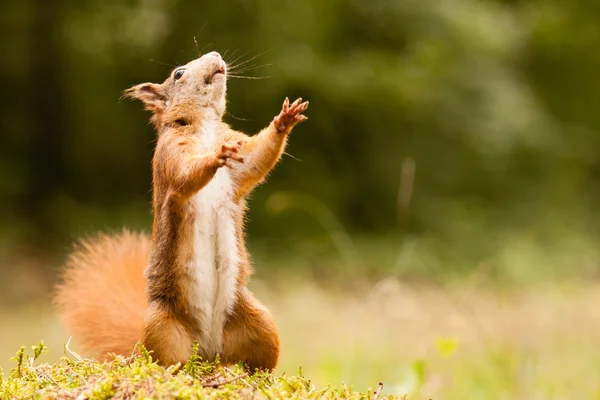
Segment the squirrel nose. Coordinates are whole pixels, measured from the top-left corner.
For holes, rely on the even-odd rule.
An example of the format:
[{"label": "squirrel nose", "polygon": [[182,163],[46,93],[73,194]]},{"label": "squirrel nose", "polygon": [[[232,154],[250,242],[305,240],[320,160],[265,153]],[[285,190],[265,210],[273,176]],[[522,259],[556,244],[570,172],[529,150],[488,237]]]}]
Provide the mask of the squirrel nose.
[{"label": "squirrel nose", "polygon": [[211,52],[205,55],[210,56],[211,56],[219,58],[221,58],[221,56],[218,52],[214,51],[212,52]]}]

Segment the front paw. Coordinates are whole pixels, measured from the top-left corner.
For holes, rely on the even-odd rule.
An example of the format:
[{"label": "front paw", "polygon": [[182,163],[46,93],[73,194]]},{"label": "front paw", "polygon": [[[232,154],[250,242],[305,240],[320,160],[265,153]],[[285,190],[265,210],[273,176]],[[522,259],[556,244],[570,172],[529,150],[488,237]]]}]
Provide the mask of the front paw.
[{"label": "front paw", "polygon": [[223,144],[216,154],[216,161],[217,167],[227,166],[228,168],[233,166],[232,160],[238,162],[243,163],[244,161],[243,157],[239,155],[239,151],[240,151],[243,145],[243,140],[238,140],[236,141],[228,141]]},{"label": "front paw", "polygon": [[308,118],[301,113],[307,110],[309,103],[308,101],[304,102],[299,98],[290,105],[288,97],[285,98],[281,112],[273,120],[275,127],[279,133],[288,132],[297,124],[306,120]]}]

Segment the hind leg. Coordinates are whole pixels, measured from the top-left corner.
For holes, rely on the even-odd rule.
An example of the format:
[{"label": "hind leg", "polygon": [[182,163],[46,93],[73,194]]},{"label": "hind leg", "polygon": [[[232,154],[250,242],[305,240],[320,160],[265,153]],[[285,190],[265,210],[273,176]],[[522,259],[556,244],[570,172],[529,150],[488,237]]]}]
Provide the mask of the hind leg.
[{"label": "hind leg", "polygon": [[142,342],[146,349],[153,352],[152,356],[163,366],[167,366],[175,364],[179,362],[185,364],[192,354],[193,346],[193,339],[183,325],[179,321],[151,304],[147,313],[142,338]]},{"label": "hind leg", "polygon": [[278,362],[280,345],[278,332],[273,318],[268,310],[247,290],[242,290],[232,313],[225,326],[222,358],[225,363],[237,363],[242,361],[249,367],[250,371],[261,370],[271,370],[275,368]]}]

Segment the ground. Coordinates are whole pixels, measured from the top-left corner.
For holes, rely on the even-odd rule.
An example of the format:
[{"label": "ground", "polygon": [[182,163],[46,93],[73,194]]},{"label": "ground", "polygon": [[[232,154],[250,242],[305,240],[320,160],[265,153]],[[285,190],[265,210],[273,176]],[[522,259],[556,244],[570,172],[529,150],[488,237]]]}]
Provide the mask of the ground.
[{"label": "ground", "polygon": [[[380,381],[384,384],[383,396],[408,394],[408,399],[488,399],[492,398],[533,399],[598,398],[600,394],[600,377],[594,372],[600,364],[600,348],[597,343],[600,332],[600,288],[597,284],[559,282],[508,288],[483,284],[474,280],[442,285],[408,283],[392,278],[351,290],[347,288],[317,285],[314,281],[284,278],[280,284],[255,280],[252,286],[258,295],[273,311],[281,331],[282,355],[276,376],[283,374],[296,382],[305,382],[297,376],[300,366],[317,391],[328,387],[339,388],[352,384],[357,392],[368,393],[375,389]],[[1,364],[6,378],[16,363],[7,361],[21,345],[45,340],[51,350],[42,359],[51,363],[63,356],[63,347],[68,337],[46,303],[0,311],[0,325],[12,327],[3,330],[0,345]],[[70,347],[77,352],[76,340]]]},{"label": "ground", "polygon": [[65,346],[66,357],[54,364],[39,363],[38,359],[48,350],[41,344],[32,347],[28,354],[23,346],[12,360],[16,365],[7,376],[0,379],[0,399],[21,399],[30,398],[39,399],[54,398],[79,400],[84,399],[199,399],[203,398],[236,399],[382,399],[389,398],[383,394],[383,386],[380,382],[376,389],[361,393],[347,387],[318,389],[300,372],[295,376],[260,373],[249,374],[240,366],[225,367],[212,363],[205,363],[198,357],[194,357],[185,364],[164,368],[153,362],[151,354],[142,347],[140,356],[118,357],[111,361],[102,363],[83,358]]}]

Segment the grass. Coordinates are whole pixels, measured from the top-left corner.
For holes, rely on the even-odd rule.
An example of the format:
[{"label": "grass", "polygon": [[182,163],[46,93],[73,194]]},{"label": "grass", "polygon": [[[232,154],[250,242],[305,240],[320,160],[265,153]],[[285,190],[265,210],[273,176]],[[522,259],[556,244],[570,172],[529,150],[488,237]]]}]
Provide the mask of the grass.
[{"label": "grass", "polygon": [[383,386],[379,385],[375,391],[359,393],[349,387],[317,389],[301,372],[296,376],[276,375],[261,373],[250,375],[240,366],[230,368],[203,361],[197,356],[193,357],[184,365],[176,365],[165,369],[154,362],[150,353],[140,346],[141,355],[128,357],[115,357],[113,361],[102,363],[89,359],[84,359],[65,346],[66,355],[56,364],[36,363],[47,350],[42,341],[38,346],[33,346],[31,355],[25,353],[23,346],[12,359],[16,364],[7,377],[0,377],[0,399],[45,399],[49,398],[72,399],[195,399],[209,398],[228,399],[252,398],[281,399],[361,399],[381,398]]},{"label": "grass", "polygon": [[[600,364],[600,348],[597,344],[600,333],[600,285],[560,282],[509,288],[472,284],[448,284],[443,286],[408,284],[394,278],[385,279],[374,285],[352,291],[338,287],[321,285],[288,277],[279,282],[255,281],[253,287],[257,294],[273,311],[279,326],[282,340],[282,356],[276,375],[268,379],[280,390],[288,378],[299,384],[308,379],[297,375],[300,365],[316,391],[329,389],[333,397],[352,391],[344,383],[353,385],[355,397],[366,396],[382,381],[384,386],[383,396],[408,394],[408,399],[600,399],[600,376],[595,372]],[[7,371],[15,366],[7,360],[20,345],[46,339],[50,349],[44,360],[59,363],[44,367],[61,375],[68,366],[60,361],[63,345],[68,337],[47,305],[30,305],[0,312],[0,363]],[[146,372],[167,381],[186,382],[203,393],[211,391],[200,387],[203,378],[190,378],[179,372],[171,377],[156,367],[151,367]],[[108,379],[115,371],[98,366],[98,376],[90,381]],[[128,371],[140,364],[122,360],[113,367]],[[242,381],[227,387],[241,389]],[[256,382],[257,376],[244,380]]]},{"label": "grass", "polygon": [[[255,242],[251,252],[258,267],[250,287],[273,312],[281,333],[282,354],[276,375],[266,377],[245,377],[212,390],[204,387],[209,374],[193,376],[183,371],[166,371],[150,364],[144,366],[144,373],[180,388],[215,397],[229,389],[241,396],[249,393],[242,387],[265,385],[265,398],[292,383],[309,392],[285,392],[286,397],[322,394],[334,397],[372,397],[378,382],[383,382],[385,390],[379,395],[424,399],[600,399],[600,375],[596,373],[600,360],[600,285],[596,279],[600,256],[595,241],[583,235],[565,235],[564,239],[543,243],[531,233],[498,235],[479,241],[464,240],[464,235],[443,245],[438,241],[413,238],[365,241],[352,239],[324,210],[315,216],[329,234],[294,243],[294,248],[276,252],[277,242]],[[30,283],[37,275],[21,268],[11,268],[23,272],[11,279],[13,306],[0,306],[0,365],[7,372],[15,366],[8,361],[20,345],[45,340],[50,348],[44,359],[50,363],[35,368],[62,376],[69,367],[60,350],[68,337],[46,299],[39,300],[40,286]],[[132,375],[131,369],[146,361],[121,359],[110,365],[89,364],[87,368],[97,372],[93,377],[85,375],[87,384]],[[6,372],[3,385],[11,379],[18,386],[37,385],[36,374],[17,376]],[[237,370],[224,374],[220,379],[231,379],[244,372]],[[74,390],[87,390],[74,376]],[[277,207],[291,207],[280,198]],[[298,374],[299,365],[310,380]],[[72,348],[77,350],[76,337]],[[470,258],[463,255],[476,253]]]}]

